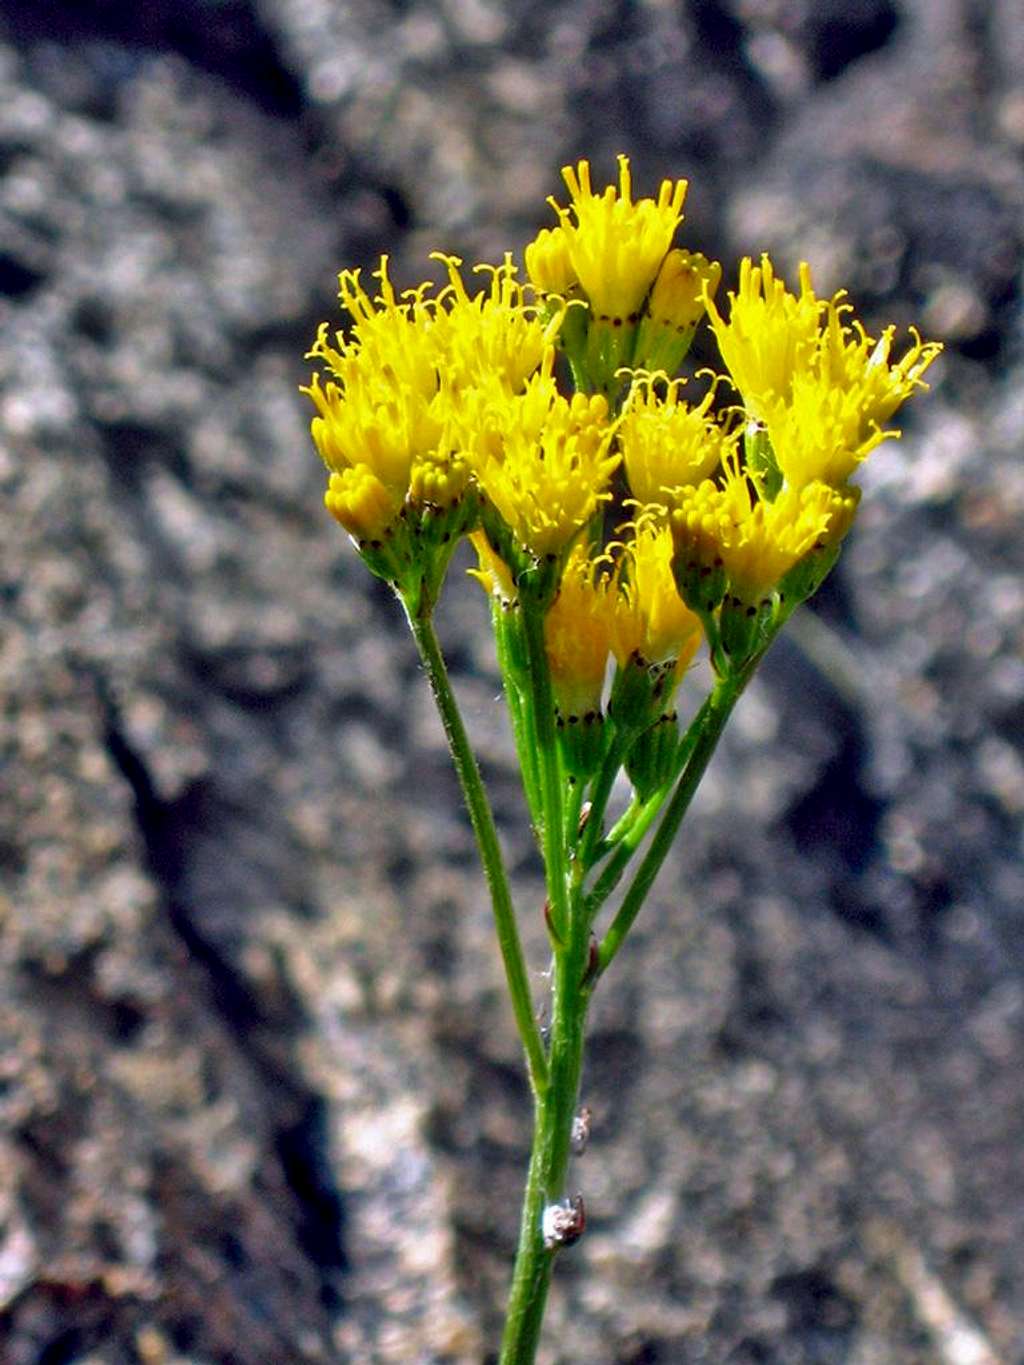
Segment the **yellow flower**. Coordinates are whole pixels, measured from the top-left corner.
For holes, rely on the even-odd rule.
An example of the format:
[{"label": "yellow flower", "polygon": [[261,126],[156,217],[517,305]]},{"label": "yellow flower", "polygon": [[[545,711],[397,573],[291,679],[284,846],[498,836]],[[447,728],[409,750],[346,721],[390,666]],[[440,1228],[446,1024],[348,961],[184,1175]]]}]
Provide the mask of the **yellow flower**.
[{"label": "yellow flower", "polygon": [[392,524],[400,510],[402,500],[377,477],[367,465],[361,464],[340,472],[331,471],[324,498],[325,506],[358,543],[371,545],[379,542],[386,529]]},{"label": "yellow flower", "polygon": [[608,453],[613,431],[604,397],[577,393],[570,401],[559,394],[553,377],[554,349],[549,347],[539,371],[531,376],[521,394],[512,394],[497,381],[481,387],[473,393],[465,420],[466,454],[480,486],[519,545],[538,559],[559,554],[594,514],[598,506],[610,496],[605,487],[620,457]]},{"label": "yellow flower", "polygon": [[852,311],[842,291],[829,300],[816,299],[806,263],[800,265],[800,296],[790,294],[765,255],[759,268],[746,259],[741,264],[739,292],[730,296],[731,312],[727,323],[708,299],[708,314],[733,382],[742,394],[748,417],[766,427],[776,462],[786,482],[798,488],[817,480],[839,487],[845,484],[858,465],[882,440],[900,433],[883,427],[914,389],[927,387],[921,376],[942,349],[937,343],[924,343],[915,331],[912,345],[898,362],[889,363],[894,329],[888,326],[877,342],[868,337],[860,323],[845,320]]},{"label": "yellow flower", "polygon": [[[740,436],[739,430],[728,431],[711,414],[715,385],[711,387],[698,406],[690,407],[680,397],[684,379],[668,382],[665,375],[640,373],[635,377],[619,428],[619,442],[631,491],[640,505],[664,505],[671,500],[671,491],[684,485],[696,484],[709,475],[735,448]],[[665,386],[663,395],[657,389],[663,382]]]},{"label": "yellow flower", "polygon": [[571,551],[562,576],[559,593],[544,620],[544,635],[556,703],[563,718],[583,717],[600,711],[601,697],[609,654],[613,596],[606,564],[591,558],[588,547],[578,542]]},{"label": "yellow flower", "polygon": [[706,299],[714,297],[721,277],[721,263],[709,261],[704,255],[676,248],[666,255],[651,291],[646,310],[647,315],[655,322],[672,326],[681,331],[693,328],[706,311]]},{"label": "yellow flower", "polygon": [[433,286],[427,282],[397,298],[389,277],[387,256],[382,256],[379,268],[372,275],[379,283],[379,293],[372,299],[360,283],[360,270],[345,270],[339,276],[339,301],[353,320],[348,338],[341,331],[335,332],[336,348],[327,343],[327,324],[321,324],[316,341],[308,356],[324,358],[334,375],[346,385],[351,374],[353,380],[381,374],[392,387],[406,389],[429,398],[437,391],[437,375],[434,366],[436,348],[432,333],[436,304],[429,296]]},{"label": "yellow flower", "polygon": [[756,606],[770,596],[786,573],[811,550],[831,542],[837,531],[844,534],[857,503],[854,489],[842,493],[821,482],[783,489],[771,503],[758,497],[735,454],[725,462],[723,483],[720,487],[708,479],[696,487],[679,489],[670,519],[677,572],[724,567],[730,592],[742,602]]},{"label": "yellow flower", "polygon": [[[312,435],[327,468],[340,472],[360,464],[369,465],[387,486],[405,489],[413,457],[435,451],[443,430],[443,416],[435,401],[438,392],[436,374],[430,389],[418,389],[396,382],[392,376],[364,365],[347,365],[344,386],[329,380],[323,386],[317,373],[306,391],[319,411],[312,421]],[[422,337],[411,331],[406,354],[422,345]]]},{"label": "yellow flower", "polygon": [[674,680],[680,678],[696,652],[701,638],[701,625],[698,617],[685,606],[678,592],[672,568],[673,540],[668,528],[649,518],[642,518],[632,528],[632,538],[617,547],[616,588],[611,626],[611,648],[621,668],[632,662],[650,666],[674,662]]},{"label": "yellow flower", "polygon": [[827,320],[809,364],[794,375],[788,400],[768,403],[764,419],[779,468],[787,481],[797,487],[818,479],[838,488],[846,483],[857,467],[883,439],[900,436],[899,430],[883,426],[916,388],[928,388],[921,376],[942,349],[938,343],[924,343],[915,331],[913,343],[897,363],[889,363],[894,328],[888,326],[877,343],[867,336],[860,324],[845,325],[841,316],[851,310],[836,299],[827,304]]},{"label": "yellow flower", "polygon": [[562,174],[573,201],[568,209],[551,201],[559,217],[572,269],[597,316],[624,321],[634,319],[656,278],[680,222],[687,185],[686,180],[662,181],[657,202],[651,199],[632,200],[631,178],[628,157],[619,155],[619,189],[609,185],[600,196],[591,190],[589,162],[581,160],[576,168],[564,167]]},{"label": "yellow flower", "polygon": [[405,503],[446,510],[463,495],[470,475],[469,466],[454,454],[464,442],[464,396],[479,383],[499,384],[516,393],[537,368],[562,319],[558,311],[543,322],[526,302],[510,256],[499,266],[478,266],[477,270],[490,272],[490,285],[470,295],[462,278],[459,258],[437,255],[447,269],[448,281],[438,292],[429,282],[396,298],[385,257],[375,275],[380,289],[373,299],[361,285],[358,271],[344,271],[340,277],[340,300],[352,320],[347,334],[339,330],[332,340],[324,323],[309,354],[326,362],[329,372],[324,382],[316,373],[305,390],[318,410],[312,422],[313,441],[332,475],[325,503],[358,542],[381,541]]},{"label": "yellow flower", "polygon": [[450,507],[462,497],[470,481],[471,471],[467,462],[463,457],[453,454],[446,454],[439,458],[425,457],[414,461],[410,473],[407,500],[416,507],[441,509]]},{"label": "yellow flower", "polygon": [[714,295],[721,277],[721,266],[700,254],[674,248],[667,254],[651,289],[636,336],[633,360],[635,366],[675,373],[689,348],[696,328],[706,309],[706,300]]},{"label": "yellow flower", "polygon": [[426,285],[401,302],[396,299],[384,257],[377,275],[381,293],[372,301],[360,284],[357,270],[340,275],[340,299],[353,320],[350,336],[337,332],[333,346],[324,323],[308,356],[325,360],[332,376],[323,384],[317,372],[305,390],[318,410],[310,425],[315,445],[332,475],[325,501],[328,507],[358,541],[380,539],[408,493],[413,462],[419,459],[443,460],[446,413],[440,386],[431,302],[425,298]]},{"label": "yellow flower", "polygon": [[781,279],[777,278],[766,254],[756,267],[748,257],[741,261],[739,291],[729,293],[730,311],[728,321],[723,319],[709,293],[706,297],[708,316],[733,383],[742,396],[749,417],[763,421],[766,407],[773,400],[788,401],[795,372],[806,366],[818,342],[820,317],[824,306],[814,295],[807,264],[800,265],[801,295],[790,295]]},{"label": "yellow flower", "polygon": [[519,391],[528,375],[538,367],[561,322],[561,311],[544,323],[537,318],[535,309],[524,303],[523,290],[510,254],[501,266],[478,265],[474,271],[491,273],[490,287],[469,296],[460,272],[461,261],[456,257],[433,252],[433,258],[445,263],[450,281],[438,296],[439,307],[434,319],[433,334],[443,362],[445,384],[453,390],[472,385],[484,377],[498,376],[514,391]]},{"label": "yellow flower", "polygon": [[562,226],[551,229],[545,228],[524,249],[524,260],[528,276],[535,289],[541,294],[553,294],[564,297],[570,293],[578,281],[570,256],[568,237]]}]

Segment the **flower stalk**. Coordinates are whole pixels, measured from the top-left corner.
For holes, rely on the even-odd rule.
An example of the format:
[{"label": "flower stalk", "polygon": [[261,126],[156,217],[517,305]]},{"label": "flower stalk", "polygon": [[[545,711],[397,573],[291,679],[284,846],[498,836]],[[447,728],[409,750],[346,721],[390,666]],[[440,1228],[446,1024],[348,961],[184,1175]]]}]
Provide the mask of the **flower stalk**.
[{"label": "flower stalk", "polygon": [[517,922],[493,816],[475,756],[466,733],[431,616],[406,613],[437,706],[471,820],[491,898],[498,941],[515,1020],[526,1057],[531,1086],[535,1096],[548,1090],[549,1068],[536,1020]]}]

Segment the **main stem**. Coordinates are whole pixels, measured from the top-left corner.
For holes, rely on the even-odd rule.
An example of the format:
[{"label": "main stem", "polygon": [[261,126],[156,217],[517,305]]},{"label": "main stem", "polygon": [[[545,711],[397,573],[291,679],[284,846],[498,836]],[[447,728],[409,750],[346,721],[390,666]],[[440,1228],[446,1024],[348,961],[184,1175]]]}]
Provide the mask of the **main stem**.
[{"label": "main stem", "polygon": [[408,619],[435,698],[474,830],[490,893],[498,938],[516,1023],[526,1055],[532,1089],[536,1097],[548,1087],[548,1065],[535,1016],[525,961],[493,816],[475,757],[464,728],[431,617],[413,612],[406,603]]},{"label": "main stem", "polygon": [[701,714],[687,761],[661,823],[599,951],[592,947],[589,927],[592,905],[577,885],[569,901],[569,928],[565,939],[555,950],[548,1089],[536,1096],[533,1141],[522,1214],[520,1235],[499,1365],[532,1365],[539,1342],[552,1271],[558,1248],[545,1246],[542,1227],[545,1208],[566,1198],[566,1175],[570,1153],[572,1126],[577,1107],[587,1011],[593,986],[621,945],[655,879],[720,738],[726,722],[754,667],[719,681]]},{"label": "main stem", "polygon": [[576,912],[570,941],[556,952],[553,975],[553,992],[549,1060],[549,1086],[535,1100],[533,1143],[524,1198],[519,1241],[501,1349],[500,1365],[532,1365],[537,1351],[554,1261],[559,1248],[545,1247],[541,1223],[545,1208],[564,1199],[573,1121],[576,1114],[590,986],[584,980],[588,965],[589,937],[581,914]]},{"label": "main stem", "polygon": [[[543,1227],[544,1208],[566,1198],[565,1182],[581,1073],[586,1015],[591,983],[586,979],[590,939],[583,905],[575,887],[570,891],[567,869],[567,847],[576,840],[576,830],[567,828],[564,780],[554,728],[554,704],[540,612],[528,605],[522,614],[532,693],[533,746],[538,766],[542,819],[540,834],[545,865],[554,949],[547,1088],[535,1093],[533,1142],[522,1211],[520,1235],[509,1298],[500,1359],[502,1365],[530,1365],[535,1360],[557,1246],[545,1246]],[[567,811],[575,809],[570,798]]]}]

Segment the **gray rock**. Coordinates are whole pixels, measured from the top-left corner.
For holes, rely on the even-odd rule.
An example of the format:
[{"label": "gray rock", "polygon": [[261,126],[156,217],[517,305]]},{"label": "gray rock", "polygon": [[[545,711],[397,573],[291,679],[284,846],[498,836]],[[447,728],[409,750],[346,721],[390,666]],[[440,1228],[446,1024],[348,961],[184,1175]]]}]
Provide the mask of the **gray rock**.
[{"label": "gray rock", "polygon": [[[1012,1362],[1024,1353],[1019,1170],[1022,1129],[1024,570],[1020,5],[955,3],[592,5],[207,3],[9,7],[0,23],[0,594],[0,1354],[5,1362],[480,1362],[496,1341],[528,1137],[528,1101],[467,822],[401,615],[326,518],[299,385],[315,323],[331,314],[335,270],[389,253],[411,283],[435,246],[492,259],[540,224],[562,161],[630,152],[638,184],[690,175],[687,243],[726,258],[770,248],[788,270],[809,257],[822,290],[846,285],[868,324],[916,322],[951,341],[930,398],[909,407],[905,438],[872,456],[855,537],[813,613],[769,659],[710,772],[684,839],[596,1002],[585,1084],[593,1135],[572,1176],[587,1197],[588,1233],[560,1262],[543,1359],[550,1362]],[[507,842],[538,992],[544,994],[540,869],[525,828],[479,591],[456,571],[440,622]]]}]

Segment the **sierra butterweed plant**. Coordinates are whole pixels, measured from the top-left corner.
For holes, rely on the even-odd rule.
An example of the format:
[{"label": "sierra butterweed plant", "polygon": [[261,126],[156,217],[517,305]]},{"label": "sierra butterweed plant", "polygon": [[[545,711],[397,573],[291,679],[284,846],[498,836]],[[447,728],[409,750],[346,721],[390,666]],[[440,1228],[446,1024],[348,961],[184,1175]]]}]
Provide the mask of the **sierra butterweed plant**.
[{"label": "sierra butterweed plant", "polygon": [[[767,259],[742,261],[737,288],[718,306],[719,264],[675,245],[687,184],[664,180],[656,198],[633,199],[628,159],[621,156],[618,183],[595,193],[586,160],[562,171],[570,201],[524,250],[524,278],[512,255],[464,275],[460,259],[437,254],[440,281],[397,292],[384,257],[369,290],[354,269],[339,276],[345,329],[322,327],[309,354],[321,367],[305,390],[316,408],[311,434],[329,473],[325,501],[370,570],[391,585],[402,602],[439,709],[477,839],[534,1102],[533,1141],[501,1355],[505,1364],[535,1360],[553,1262],[584,1230],[583,1198],[568,1191],[588,1005],[637,917],[735,705],[775,636],[831,570],[858,508],[857,467],[881,441],[900,435],[890,422],[941,349],[914,333],[897,359],[892,326],[870,338],[842,294],[818,299],[806,265],[792,293]],[[475,576],[487,594],[528,812],[546,868],[544,918],[552,955],[547,1030],[541,1030],[492,813],[452,689],[432,619],[454,549],[466,537],[477,552]],[[718,346],[721,374],[679,375],[696,330],[705,318]],[[690,716],[677,716],[677,684],[702,649],[709,663],[707,695]],[[617,810],[611,798],[624,777],[629,795]]]}]

